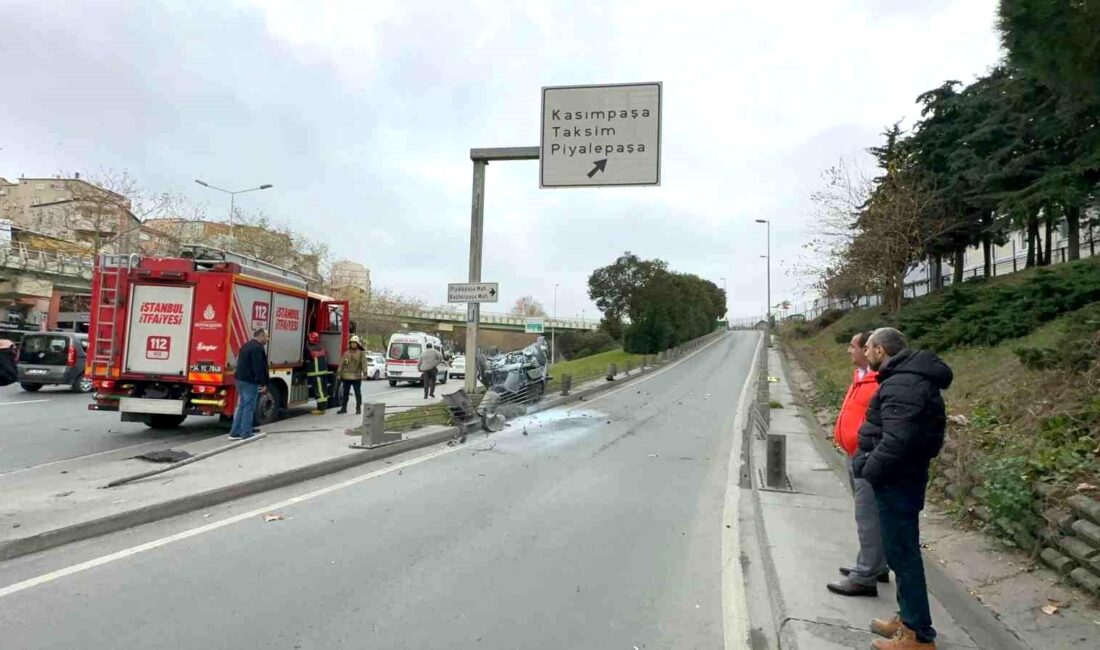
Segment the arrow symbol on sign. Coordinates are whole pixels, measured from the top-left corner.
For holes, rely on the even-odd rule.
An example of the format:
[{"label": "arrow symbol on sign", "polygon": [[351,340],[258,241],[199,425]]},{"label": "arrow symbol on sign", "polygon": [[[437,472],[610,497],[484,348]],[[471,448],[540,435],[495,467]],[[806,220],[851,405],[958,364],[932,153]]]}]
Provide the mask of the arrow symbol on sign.
[{"label": "arrow symbol on sign", "polygon": [[594,166],[592,170],[587,174],[588,178],[592,178],[598,172],[603,172],[605,171],[608,159],[605,158],[600,160],[594,161]]},{"label": "arrow symbol on sign", "polygon": [[490,288],[489,293],[490,297],[495,297],[497,292],[496,289]]}]

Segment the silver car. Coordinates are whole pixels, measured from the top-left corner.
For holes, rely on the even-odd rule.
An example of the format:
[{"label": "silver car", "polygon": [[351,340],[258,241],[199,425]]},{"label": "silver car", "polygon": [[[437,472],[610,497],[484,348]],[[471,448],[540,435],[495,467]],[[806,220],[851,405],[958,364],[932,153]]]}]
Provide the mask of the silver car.
[{"label": "silver car", "polygon": [[18,360],[18,380],[23,390],[30,392],[35,392],[48,385],[58,385],[67,386],[75,392],[87,393],[93,390],[93,381],[84,374],[85,362],[87,358],[88,338],[86,334],[67,332],[44,332],[28,334],[22,338]]}]

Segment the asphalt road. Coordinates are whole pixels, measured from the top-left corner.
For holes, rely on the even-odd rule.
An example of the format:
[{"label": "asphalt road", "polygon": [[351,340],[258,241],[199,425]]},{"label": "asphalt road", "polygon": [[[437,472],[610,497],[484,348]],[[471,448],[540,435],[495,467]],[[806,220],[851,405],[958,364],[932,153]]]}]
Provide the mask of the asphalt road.
[{"label": "asphalt road", "polygon": [[[345,474],[318,490],[315,484],[252,498],[249,504],[198,514],[0,564],[0,626],[3,646],[22,649],[209,648],[473,648],[714,649],[724,647],[721,562],[722,519],[736,405],[758,334],[735,332],[679,364],[585,402],[514,421],[503,433],[409,459]],[[266,512],[278,512],[286,519],[265,523]]]},{"label": "asphalt road", "polygon": [[[17,384],[0,388],[0,474],[61,460],[116,450],[145,443],[225,434],[228,424],[219,424],[217,418],[191,417],[177,430],[153,430],[139,423],[123,423],[117,413],[87,411],[90,395],[73,393],[64,387],[46,387],[35,393],[23,392]],[[395,388],[383,381],[362,381],[363,400],[382,400],[392,405],[414,406],[422,404],[422,388],[402,384]],[[453,379],[437,389],[437,397],[462,387],[462,379]]]}]

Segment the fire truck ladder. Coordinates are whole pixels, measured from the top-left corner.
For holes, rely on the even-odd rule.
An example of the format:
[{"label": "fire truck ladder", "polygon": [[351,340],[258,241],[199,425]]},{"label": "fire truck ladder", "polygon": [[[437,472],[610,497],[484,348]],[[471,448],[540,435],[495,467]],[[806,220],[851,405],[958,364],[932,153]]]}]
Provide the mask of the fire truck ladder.
[{"label": "fire truck ladder", "polygon": [[131,269],[137,265],[138,255],[101,255],[98,279],[98,300],[96,305],[94,339],[91,366],[91,376],[111,378],[114,366],[116,349],[118,345],[118,329],[117,316],[120,303],[125,297],[121,295],[124,282]]}]

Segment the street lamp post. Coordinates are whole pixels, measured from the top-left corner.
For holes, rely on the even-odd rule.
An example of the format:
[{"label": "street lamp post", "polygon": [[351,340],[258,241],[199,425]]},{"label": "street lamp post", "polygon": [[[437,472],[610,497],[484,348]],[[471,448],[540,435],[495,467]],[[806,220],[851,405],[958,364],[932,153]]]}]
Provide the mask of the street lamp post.
[{"label": "street lamp post", "polygon": [[766,225],[766,246],[767,254],[764,256],[767,261],[767,294],[766,299],[767,309],[765,317],[766,323],[767,346],[771,347],[772,326],[770,314],[771,310],[770,277],[770,220],[764,219],[755,219],[756,223],[761,223]]},{"label": "street lamp post", "polygon": [[230,205],[228,219],[230,234],[230,238],[233,238],[233,220],[235,200],[235,195],[255,191],[273,188],[273,184],[263,184],[259,186],[235,191],[229,190],[212,185],[199,179],[195,179],[196,183],[202,186],[222,192],[230,195]]},{"label": "street lamp post", "polygon": [[551,332],[552,336],[551,345],[551,363],[556,362],[556,329],[557,307],[557,294],[560,284],[554,284],[554,291],[553,317],[551,325]]},{"label": "street lamp post", "polygon": [[723,283],[723,292],[725,301],[724,308],[724,315],[728,316],[728,304],[727,281],[727,277],[720,277]]}]

